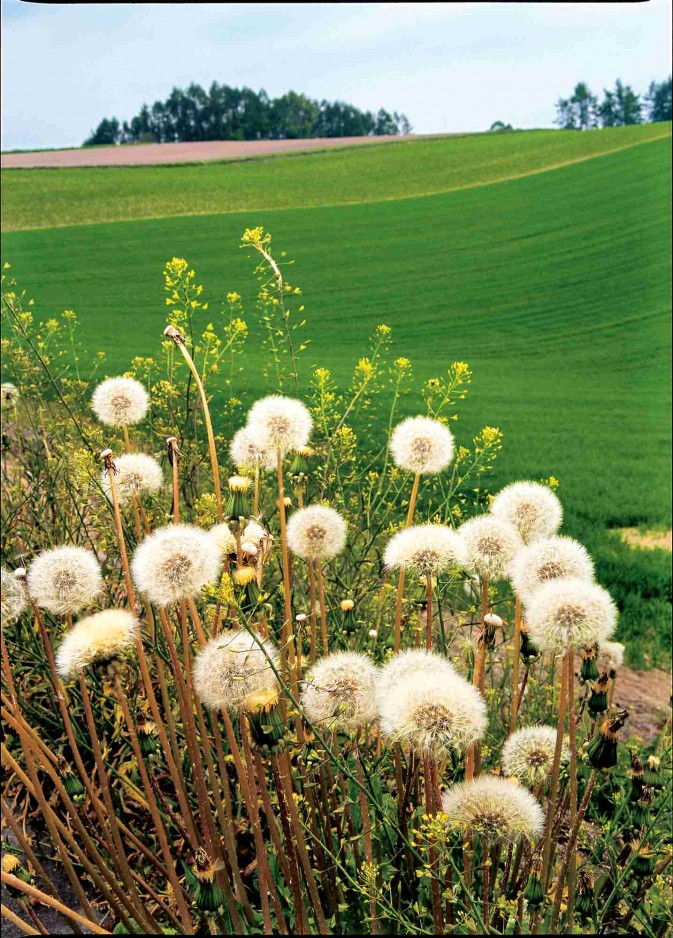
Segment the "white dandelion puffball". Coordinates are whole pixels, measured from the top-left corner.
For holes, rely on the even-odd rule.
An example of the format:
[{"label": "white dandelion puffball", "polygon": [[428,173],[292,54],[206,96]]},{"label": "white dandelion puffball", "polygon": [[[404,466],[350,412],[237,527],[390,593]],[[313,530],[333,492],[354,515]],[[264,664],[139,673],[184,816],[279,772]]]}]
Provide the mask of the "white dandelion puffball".
[{"label": "white dandelion puffball", "polygon": [[483,735],[487,725],[486,703],[478,690],[456,673],[451,674],[446,670],[432,670],[424,672],[412,671],[399,679],[387,694],[378,694],[378,700],[381,732],[394,742],[407,744],[413,751],[421,755],[433,753],[437,756],[447,755],[451,750],[460,752]]},{"label": "white dandelion puffball", "polygon": [[144,386],[135,379],[123,377],[113,377],[105,380],[97,386],[92,397],[91,406],[99,420],[106,425],[115,426],[126,426],[138,423],[143,420],[149,407],[149,396]]},{"label": "white dandelion puffball", "polygon": [[235,537],[226,523],[221,523],[210,528],[207,532],[208,537],[212,540],[220,554],[225,555],[236,554],[237,546]]},{"label": "white dandelion puffball", "polygon": [[66,545],[39,554],[30,565],[27,578],[28,591],[37,606],[46,610],[55,615],[64,615],[77,612],[86,606],[91,605],[96,597],[101,593],[103,585],[100,566],[94,554],[90,551],[79,547]]},{"label": "white dandelion puffball", "polygon": [[378,669],[366,655],[350,652],[338,652],[320,659],[308,672],[302,685],[301,702],[308,719],[321,730],[339,730],[351,732],[373,721],[377,715],[375,692]]},{"label": "white dandelion puffball", "polygon": [[307,446],[312,426],[312,420],[308,410],[303,403],[298,400],[278,395],[272,395],[256,401],[248,415],[247,430],[260,448],[275,451],[279,450],[283,453]]},{"label": "white dandelion puffball", "polygon": [[9,382],[5,382],[0,385],[0,402],[2,409],[15,406],[19,398],[19,391],[13,383]]},{"label": "white dandelion puffball", "polygon": [[566,536],[554,536],[546,538],[540,538],[525,546],[516,554],[510,566],[509,573],[514,589],[519,596],[524,597],[543,583],[556,579],[572,577],[592,582],[594,575],[593,563],[586,549],[574,539]]},{"label": "white dandelion puffball", "polygon": [[270,661],[278,668],[278,651],[270,641],[251,634],[243,629],[221,633],[207,642],[196,655],[193,666],[193,682],[196,693],[205,706],[214,710],[228,710],[243,707],[248,697],[254,694],[279,691],[280,687]]},{"label": "white dandelion puffball", "polygon": [[137,547],[132,562],[132,575],[138,590],[157,606],[162,607],[181,600],[198,595],[203,586],[218,576],[220,565],[220,552],[214,541],[206,531],[188,524],[173,524],[156,530]]},{"label": "white dandelion puffball", "polygon": [[243,471],[258,468],[268,472],[276,468],[276,455],[275,450],[261,447],[256,438],[247,427],[243,427],[235,433],[230,445],[230,453],[232,461],[239,471]]},{"label": "white dandelion puffball", "polygon": [[437,524],[422,524],[403,529],[394,535],[387,544],[384,556],[385,565],[390,569],[402,569],[416,572],[422,576],[435,574],[450,567],[464,569],[468,560],[467,550],[464,542],[460,535],[445,525]]},{"label": "white dandelion puffball", "polygon": [[340,514],[329,506],[315,505],[294,511],[288,523],[287,530],[288,545],[293,553],[306,560],[315,559],[327,560],[342,552],[345,546],[347,533],[346,523]]},{"label": "white dandelion puffball", "polygon": [[448,817],[448,826],[458,825],[479,836],[487,843],[514,843],[521,839],[536,840],[542,833],[544,825],[544,815],[539,803],[528,790],[510,780],[494,776],[483,776],[453,786],[444,793],[442,800],[443,811]]},{"label": "white dandelion puffball", "polygon": [[394,692],[400,681],[410,675],[417,675],[421,680],[426,674],[433,673],[444,674],[448,681],[458,673],[448,659],[438,652],[421,649],[409,649],[392,656],[381,668],[378,676],[376,690],[377,704],[379,708],[387,695]]},{"label": "white dandelion puffball", "polygon": [[446,468],[451,461],[454,449],[454,440],[451,431],[439,421],[431,418],[419,416],[405,419],[395,428],[390,441],[390,448],[395,464],[401,468],[419,474],[437,473]]},{"label": "white dandelion puffball", "polygon": [[3,566],[0,568],[1,620],[2,627],[10,624],[20,617],[27,606],[27,599],[24,586],[14,573]]},{"label": "white dandelion puffball", "polygon": [[119,609],[109,609],[84,618],[78,621],[66,635],[59,647],[55,656],[57,669],[62,678],[73,679],[78,671],[97,661],[105,661],[123,653],[133,646],[140,632],[140,627],[136,618],[129,612]]},{"label": "white dandelion puffball", "polygon": [[254,519],[250,519],[243,530],[242,537],[242,541],[247,542],[259,547],[260,543],[271,536],[265,528]]},{"label": "white dandelion puffball", "polygon": [[[120,507],[126,505],[135,498],[145,494],[154,494],[159,491],[163,483],[163,475],[161,467],[157,460],[151,456],[141,453],[129,453],[118,456],[114,460],[115,472],[114,476],[115,488]],[[109,500],[113,500],[108,470],[101,472],[100,485]]]},{"label": "white dandelion puffball", "polygon": [[490,510],[493,515],[514,524],[524,542],[528,543],[540,537],[550,536],[556,533],[561,524],[563,515],[561,503],[556,495],[546,486],[539,483],[524,481],[510,484],[502,489],[493,499]]},{"label": "white dandelion puffball", "polygon": [[459,527],[458,532],[463,539],[466,546],[468,557],[468,569],[493,582],[503,579],[511,562],[517,551],[523,543],[516,527],[509,522],[491,515],[483,515],[468,520]]},{"label": "white dandelion puffball", "polygon": [[611,670],[618,670],[622,665],[624,660],[625,646],[621,642],[604,641],[600,643],[599,652],[599,657],[601,661],[605,663],[605,667]]},{"label": "white dandelion puffball", "polygon": [[[555,727],[545,726],[534,726],[517,730],[508,737],[503,747],[501,761],[503,773],[507,776],[514,777],[532,786],[537,785],[550,774],[554,759],[557,731]],[[570,759],[569,749],[564,744],[561,757],[563,763]]]},{"label": "white dandelion puffball", "polygon": [[594,642],[600,645],[613,633],[617,619],[617,609],[608,592],[598,585],[576,578],[550,580],[534,590],[525,598],[526,622],[530,639],[541,651],[560,651],[568,647],[579,649]]}]

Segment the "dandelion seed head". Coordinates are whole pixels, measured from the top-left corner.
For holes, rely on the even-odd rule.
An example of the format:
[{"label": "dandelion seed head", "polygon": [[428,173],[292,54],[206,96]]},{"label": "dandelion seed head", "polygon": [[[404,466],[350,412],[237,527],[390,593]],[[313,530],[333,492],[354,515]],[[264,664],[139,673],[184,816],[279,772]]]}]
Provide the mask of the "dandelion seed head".
[{"label": "dandelion seed head", "polygon": [[17,620],[27,606],[27,599],[24,586],[20,579],[3,565],[0,569],[1,620],[2,628]]},{"label": "dandelion seed head", "polygon": [[568,647],[579,649],[594,642],[602,645],[613,632],[617,622],[617,609],[608,592],[596,584],[577,578],[568,578],[549,581],[539,586],[525,597],[526,619],[530,639],[540,651],[560,651]]},{"label": "dandelion seed head", "polygon": [[467,563],[467,550],[464,542],[460,535],[445,525],[437,524],[424,524],[406,528],[393,535],[386,547],[384,557],[385,565],[390,569],[401,569],[414,572],[424,577],[437,573],[448,568],[464,568]]},{"label": "dandelion seed head", "polygon": [[517,552],[509,568],[509,573],[514,590],[520,597],[524,597],[543,583],[557,579],[572,577],[593,582],[594,570],[593,563],[586,549],[574,539],[566,536],[553,536],[538,539],[527,545]]},{"label": "dandelion seed head", "polygon": [[599,652],[599,658],[604,662],[606,667],[613,670],[619,669],[622,665],[624,660],[625,648],[624,644],[618,642],[604,641],[600,643]]},{"label": "dandelion seed head", "polygon": [[439,472],[447,467],[452,459],[454,448],[453,436],[448,428],[437,420],[421,416],[407,418],[397,425],[391,437],[390,448],[395,464],[401,468],[415,473],[426,474]]},{"label": "dandelion seed head", "polygon": [[542,834],[544,823],[543,812],[537,800],[524,788],[508,779],[492,776],[483,776],[452,786],[442,797],[443,812],[448,816],[448,825],[457,825],[478,836],[486,843],[515,843],[520,839],[536,840]]},{"label": "dandelion seed head", "polygon": [[378,669],[366,655],[350,652],[337,652],[321,659],[308,671],[302,688],[301,703],[310,721],[322,730],[338,729],[350,733],[374,720],[377,714],[375,692]]},{"label": "dandelion seed head", "polygon": [[306,560],[313,559],[327,560],[342,552],[346,542],[347,529],[345,521],[339,513],[330,507],[319,505],[314,505],[294,511],[287,525],[287,539],[291,552]]},{"label": "dandelion seed head", "polygon": [[491,505],[491,514],[515,525],[524,542],[528,543],[540,537],[547,537],[556,533],[562,522],[562,508],[559,499],[547,486],[533,482],[523,481],[510,484],[502,489],[495,497]]},{"label": "dandelion seed head", "polygon": [[0,385],[0,405],[2,409],[15,406],[19,397],[19,392],[16,386],[10,382],[5,382]]},{"label": "dandelion seed head", "polygon": [[509,522],[491,515],[484,515],[470,519],[463,523],[458,530],[466,545],[468,557],[468,569],[493,582],[503,579],[506,575],[508,567],[517,551],[522,545],[522,540],[516,527]]},{"label": "dandelion seed head", "polygon": [[456,673],[451,674],[448,668],[423,672],[415,670],[405,674],[384,694],[379,693],[378,698],[381,732],[395,742],[406,744],[413,751],[421,755],[430,753],[441,757],[453,750],[460,752],[483,735],[487,724],[486,704],[479,691]]},{"label": "dandelion seed head", "polygon": [[188,524],[173,524],[158,529],[147,537],[136,549],[131,565],[133,578],[138,590],[159,608],[198,595],[203,586],[217,577],[220,565],[220,551],[210,533]]},{"label": "dandelion seed head", "polygon": [[110,426],[126,426],[138,423],[143,420],[149,407],[149,396],[144,386],[135,379],[124,377],[115,377],[104,380],[97,386],[92,397],[91,406],[99,420],[103,423]]},{"label": "dandelion seed head", "polygon": [[105,661],[122,654],[132,647],[139,635],[140,627],[136,618],[130,613],[121,609],[109,609],[79,620],[66,634],[57,651],[55,657],[57,670],[61,676],[67,679],[75,678],[78,671],[96,662]]},{"label": "dandelion seed head", "polygon": [[227,523],[222,523],[213,526],[207,531],[208,537],[212,540],[220,554],[225,555],[234,554],[236,551],[236,540]]},{"label": "dandelion seed head", "polygon": [[278,651],[270,641],[251,634],[243,629],[221,633],[207,642],[195,656],[193,667],[193,682],[196,693],[205,706],[214,710],[229,710],[243,707],[250,696],[274,692],[278,693],[280,688],[270,661],[278,668]]},{"label": "dandelion seed head", "polygon": [[[114,463],[116,471],[114,476],[115,488],[120,506],[124,506],[140,495],[157,493],[163,484],[163,475],[161,467],[157,460],[151,456],[141,453],[127,453],[115,458]],[[100,481],[101,487],[108,499],[113,500],[108,470],[104,470],[101,474]]]},{"label": "dandelion seed head", "polygon": [[253,519],[250,519],[247,523],[242,534],[242,539],[257,546],[266,538],[270,537],[269,532],[261,525]]},{"label": "dandelion seed head", "polygon": [[[503,746],[501,761],[503,773],[507,776],[514,777],[534,787],[550,774],[554,758],[557,732],[556,728],[548,726],[534,726],[520,729],[510,735]],[[567,762],[571,756],[565,744],[562,749],[562,761]]]},{"label": "dandelion seed head", "polygon": [[276,468],[276,457],[275,450],[261,447],[256,438],[247,427],[243,427],[235,433],[230,445],[230,453],[232,461],[239,471],[248,471],[258,468],[264,471],[270,471]]},{"label": "dandelion seed head", "polygon": [[257,446],[264,450],[279,450],[283,453],[307,446],[312,426],[312,420],[308,410],[303,403],[298,400],[278,395],[272,395],[257,401],[249,411],[247,429]]},{"label": "dandelion seed head", "polygon": [[400,681],[409,676],[416,676],[420,679],[430,673],[445,675],[447,680],[451,680],[457,673],[450,661],[444,656],[437,652],[420,649],[409,649],[392,656],[381,668],[378,676],[376,689],[377,705],[380,709],[389,693],[394,693]]},{"label": "dandelion seed head", "polygon": [[101,593],[103,584],[99,562],[92,552],[83,548],[67,545],[43,552],[36,557],[30,565],[27,578],[28,591],[37,606],[46,610],[55,615],[64,615],[77,612],[86,606],[91,605],[96,597]]}]

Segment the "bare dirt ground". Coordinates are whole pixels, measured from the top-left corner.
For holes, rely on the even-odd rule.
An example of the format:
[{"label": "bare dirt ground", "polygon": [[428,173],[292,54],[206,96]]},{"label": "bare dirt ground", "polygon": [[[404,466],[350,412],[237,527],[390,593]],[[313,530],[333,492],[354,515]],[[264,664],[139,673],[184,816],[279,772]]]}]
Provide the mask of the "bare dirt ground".
[{"label": "bare dirt ground", "polygon": [[384,137],[354,137],[245,141],[213,141],[186,143],[148,144],[87,148],[68,150],[50,150],[2,154],[0,158],[1,168],[28,168],[150,165],[232,159],[347,146],[381,143],[411,139],[408,135]]},{"label": "bare dirt ground", "polygon": [[652,530],[642,531],[635,527],[619,528],[620,537],[631,546],[639,547],[647,549],[662,549],[670,552],[673,546],[672,531]]},{"label": "bare dirt ground", "polygon": [[619,668],[616,683],[613,704],[617,707],[627,707],[630,711],[628,720],[625,726],[625,737],[641,736],[645,744],[650,743],[661,731],[670,715],[672,683],[671,674],[659,669],[644,671],[634,671],[626,667]]}]

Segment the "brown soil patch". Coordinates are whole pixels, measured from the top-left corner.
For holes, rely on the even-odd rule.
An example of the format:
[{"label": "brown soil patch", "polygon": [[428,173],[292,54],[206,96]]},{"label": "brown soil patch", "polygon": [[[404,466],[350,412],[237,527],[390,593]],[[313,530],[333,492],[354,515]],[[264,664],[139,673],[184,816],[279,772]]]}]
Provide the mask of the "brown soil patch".
[{"label": "brown soil patch", "polygon": [[654,530],[642,531],[635,527],[618,529],[619,535],[625,542],[631,546],[649,549],[662,549],[670,552],[672,549],[672,531],[658,531]]},{"label": "brown soil patch", "polygon": [[671,674],[663,670],[634,671],[626,667],[621,667],[617,676],[613,701],[613,706],[620,708],[625,707],[630,711],[629,718],[625,726],[624,732],[626,737],[641,736],[646,745],[656,738],[663,728],[670,714],[671,702],[672,680]]},{"label": "brown soil patch", "polygon": [[387,137],[356,137],[247,141],[212,141],[185,143],[151,144],[86,148],[57,151],[39,151],[2,154],[0,164],[2,168],[34,168],[151,165],[233,159],[359,145],[374,144],[413,139],[409,136],[391,136]]}]

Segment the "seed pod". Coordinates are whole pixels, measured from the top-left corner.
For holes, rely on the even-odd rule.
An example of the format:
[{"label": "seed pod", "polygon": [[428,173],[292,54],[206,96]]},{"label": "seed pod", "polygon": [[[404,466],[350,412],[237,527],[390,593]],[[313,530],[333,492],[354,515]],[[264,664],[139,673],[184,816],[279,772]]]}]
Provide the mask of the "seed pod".
[{"label": "seed pod", "polygon": [[580,672],[580,681],[583,683],[595,682],[599,676],[599,672],[597,663],[598,649],[598,643],[595,642],[583,647],[580,652],[582,661]]},{"label": "seed pod", "polygon": [[234,521],[238,522],[249,517],[251,510],[248,495],[251,483],[249,478],[244,476],[234,476],[228,479],[228,484],[230,495],[227,510],[227,516]]},{"label": "seed pod", "polygon": [[642,844],[637,841],[630,843],[631,852],[636,855],[633,860],[632,867],[635,877],[641,879],[646,878],[652,875],[656,866],[656,857],[654,853],[647,844]]},{"label": "seed pod", "polygon": [[282,753],[286,747],[288,729],[280,711],[278,694],[277,690],[273,689],[252,695],[246,700],[245,705],[253,747],[265,758]]},{"label": "seed pod", "polygon": [[608,708],[608,700],[607,687],[609,678],[606,672],[603,672],[598,679],[593,685],[591,695],[588,702],[588,709],[590,714],[594,717],[605,712]]},{"label": "seed pod", "polygon": [[631,752],[631,768],[629,774],[631,780],[630,801],[635,803],[639,799],[644,783],[644,769],[643,764],[635,752]]},{"label": "seed pod", "polygon": [[527,900],[529,907],[537,908],[544,902],[544,893],[538,875],[533,871],[528,879],[527,884],[523,893],[523,898]]},{"label": "seed pod", "polygon": [[660,770],[661,765],[661,761],[656,755],[650,755],[647,759],[645,764],[643,780],[645,785],[653,787],[657,790],[661,790],[664,786],[664,780]]}]

